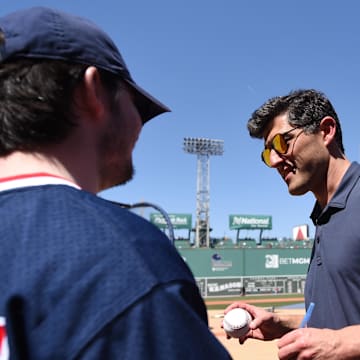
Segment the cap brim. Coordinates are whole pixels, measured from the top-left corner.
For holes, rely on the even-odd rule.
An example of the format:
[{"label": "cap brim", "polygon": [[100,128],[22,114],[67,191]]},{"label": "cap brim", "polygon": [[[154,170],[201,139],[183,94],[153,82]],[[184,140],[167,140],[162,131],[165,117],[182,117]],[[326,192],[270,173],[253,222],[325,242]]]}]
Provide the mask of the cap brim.
[{"label": "cap brim", "polygon": [[124,79],[135,91],[135,104],[143,122],[144,123],[153,118],[163,113],[172,111],[168,107],[155,98],[135,83],[130,80]]}]

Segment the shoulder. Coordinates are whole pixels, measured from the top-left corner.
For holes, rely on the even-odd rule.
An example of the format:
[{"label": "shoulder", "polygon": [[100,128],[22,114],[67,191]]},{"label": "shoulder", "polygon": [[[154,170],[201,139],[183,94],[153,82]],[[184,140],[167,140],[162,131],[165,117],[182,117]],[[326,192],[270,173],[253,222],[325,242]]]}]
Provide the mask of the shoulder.
[{"label": "shoulder", "polygon": [[[125,208],[117,204],[90,193],[66,186],[50,186],[52,185],[28,189],[17,192],[15,201],[23,203],[27,211],[32,207],[31,220],[37,216],[41,216],[44,224],[51,221],[51,225],[58,224],[58,229],[70,230],[85,231],[89,236],[99,231],[104,236],[114,237],[114,235],[124,234],[128,236],[128,242],[137,234],[141,233],[142,228],[145,232],[164,239],[165,235],[148,221]],[[64,227],[60,226],[63,222]]]}]

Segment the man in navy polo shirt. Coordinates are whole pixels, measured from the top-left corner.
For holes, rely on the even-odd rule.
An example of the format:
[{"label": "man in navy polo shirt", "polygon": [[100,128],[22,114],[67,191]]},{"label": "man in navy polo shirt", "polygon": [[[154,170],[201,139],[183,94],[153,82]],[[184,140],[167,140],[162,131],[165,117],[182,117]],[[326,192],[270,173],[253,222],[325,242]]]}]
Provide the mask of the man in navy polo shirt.
[{"label": "man in navy polo shirt", "polygon": [[360,186],[360,165],[355,162],[351,163],[345,156],[340,122],[333,106],[324,94],[312,89],[294,91],[287,95],[270,99],[253,113],[247,125],[251,137],[264,139],[264,148],[261,154],[263,162],[269,167],[276,169],[288,188],[290,195],[302,195],[310,191],[314,194],[316,201],[311,217],[316,227],[315,239],[305,289],[305,304],[308,309],[311,303],[315,305],[305,328],[296,329],[300,326],[301,317],[286,318],[243,303],[236,303],[227,308],[226,312],[235,307],[245,307],[254,317],[249,333],[241,341],[251,338],[269,340],[282,337],[278,342],[280,359],[349,359],[360,358]]},{"label": "man in navy polo shirt", "polygon": [[1,240],[0,283],[0,359],[8,359],[114,359],[228,359],[229,355],[208,329],[206,309],[192,274],[166,236],[149,222],[118,206],[94,195],[100,191],[128,181],[133,176],[132,152],[142,127],[147,121],[169,109],[138,86],[131,76],[116,46],[106,34],[90,21],[47,8],[38,7],[15,12],[0,19],[0,235]]}]

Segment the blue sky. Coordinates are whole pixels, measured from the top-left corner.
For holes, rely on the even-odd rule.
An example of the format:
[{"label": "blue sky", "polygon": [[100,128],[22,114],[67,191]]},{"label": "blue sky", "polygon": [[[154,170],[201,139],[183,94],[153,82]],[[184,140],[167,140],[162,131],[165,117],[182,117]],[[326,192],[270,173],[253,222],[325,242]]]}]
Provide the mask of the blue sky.
[{"label": "blue sky", "polygon": [[[360,53],[358,44],[360,31],[360,2],[353,0],[344,1],[320,0],[287,1],[283,0],[226,0],[222,1],[200,0],[167,1],[163,0],[100,0],[52,1],[13,0],[1,2],[0,15],[24,7],[39,5],[51,6],[92,19],[111,36],[119,48],[135,80],[143,87],[170,107],[172,112],[158,117],[146,124],[134,152],[135,178],[128,184],[105,191],[99,195],[112,200],[128,203],[146,201],[155,203],[171,213],[191,213],[195,222],[196,200],[196,156],[185,153],[182,148],[184,137],[201,137],[224,140],[224,155],[210,157],[210,224],[213,229],[212,236],[236,237],[236,232],[229,230],[229,214],[272,215],[273,229],[264,231],[263,236],[292,237],[292,227],[302,224],[310,224],[310,236],[314,236],[314,229],[309,219],[314,200],[311,193],[297,198],[290,196],[285,185],[276,172],[265,167],[260,160],[262,141],[249,138],[245,125],[252,112],[270,97],[285,94],[296,88],[315,88],[324,92],[333,103],[341,120],[346,154],[350,160],[359,160],[360,152],[359,140],[360,126],[358,105],[360,101]],[[257,232],[245,231],[240,235],[258,237]]]}]

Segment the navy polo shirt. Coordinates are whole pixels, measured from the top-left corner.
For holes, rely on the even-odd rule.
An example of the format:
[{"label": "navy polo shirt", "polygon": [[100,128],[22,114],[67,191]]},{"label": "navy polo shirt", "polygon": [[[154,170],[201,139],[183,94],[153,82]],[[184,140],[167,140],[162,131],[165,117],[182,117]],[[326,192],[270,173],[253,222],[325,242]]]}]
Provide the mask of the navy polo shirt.
[{"label": "navy polo shirt", "polygon": [[305,297],[306,307],[312,302],[316,303],[311,319],[308,324],[309,327],[338,329],[349,325],[360,324],[360,179],[360,165],[354,161],[345,174],[334,195],[327,206],[322,210],[317,202],[310,217],[316,226],[316,230],[314,242],[305,289]]}]

